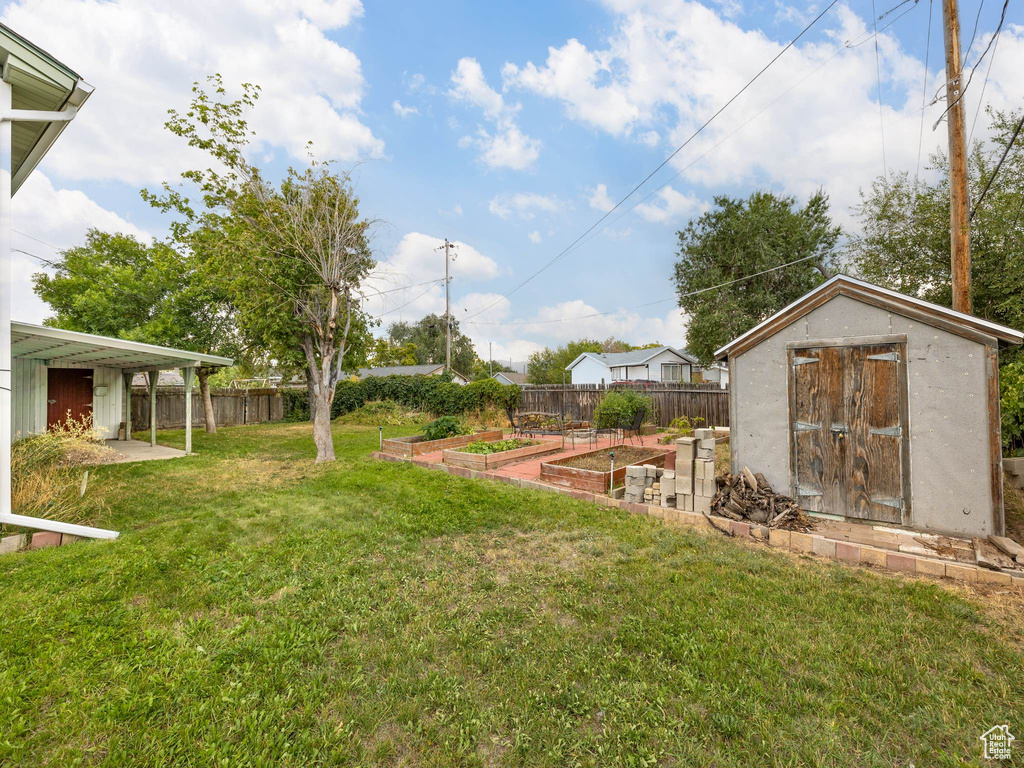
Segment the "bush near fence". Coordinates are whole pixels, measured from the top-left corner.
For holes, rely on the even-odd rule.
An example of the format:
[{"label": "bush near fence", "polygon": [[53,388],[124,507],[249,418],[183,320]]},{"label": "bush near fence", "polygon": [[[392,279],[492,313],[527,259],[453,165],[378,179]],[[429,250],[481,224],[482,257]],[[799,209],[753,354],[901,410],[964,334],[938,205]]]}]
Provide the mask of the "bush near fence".
[{"label": "bush near fence", "polygon": [[[520,399],[520,388],[515,385],[504,385],[492,379],[476,381],[463,386],[431,376],[404,376],[368,377],[361,381],[343,381],[338,383],[331,411],[332,419],[358,409],[367,402],[385,400],[393,401],[410,409],[429,413],[435,416],[460,415],[493,406],[498,408],[517,407]],[[304,421],[310,418],[308,390],[283,390],[284,418],[290,421]]]}]

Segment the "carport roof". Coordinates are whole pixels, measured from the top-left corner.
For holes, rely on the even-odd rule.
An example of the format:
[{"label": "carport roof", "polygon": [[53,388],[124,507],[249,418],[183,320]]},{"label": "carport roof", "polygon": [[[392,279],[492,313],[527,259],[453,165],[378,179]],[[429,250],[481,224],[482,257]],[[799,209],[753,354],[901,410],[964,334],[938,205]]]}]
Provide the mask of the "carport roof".
[{"label": "carport roof", "polygon": [[129,371],[179,368],[201,366],[228,366],[233,362],[230,358],[176,349],[167,347],[12,321],[11,326],[12,358],[26,358],[46,361],[51,366],[83,366],[116,368]]}]

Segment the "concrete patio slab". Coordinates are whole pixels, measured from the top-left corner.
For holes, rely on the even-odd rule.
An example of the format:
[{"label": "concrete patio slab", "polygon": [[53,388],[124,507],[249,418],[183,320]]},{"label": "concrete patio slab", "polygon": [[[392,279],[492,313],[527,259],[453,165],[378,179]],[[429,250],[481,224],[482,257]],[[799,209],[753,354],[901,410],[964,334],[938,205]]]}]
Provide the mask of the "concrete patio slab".
[{"label": "concrete patio slab", "polygon": [[149,443],[137,440],[120,440],[112,439],[105,441],[106,446],[116,452],[117,456],[112,458],[105,462],[113,464],[120,463],[127,463],[178,458],[186,455],[185,451],[160,445],[153,446]]}]

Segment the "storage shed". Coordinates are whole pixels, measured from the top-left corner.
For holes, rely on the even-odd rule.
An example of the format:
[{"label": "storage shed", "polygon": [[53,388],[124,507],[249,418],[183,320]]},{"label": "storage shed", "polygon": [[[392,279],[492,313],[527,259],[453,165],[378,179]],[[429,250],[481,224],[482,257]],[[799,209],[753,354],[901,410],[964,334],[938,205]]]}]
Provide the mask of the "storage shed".
[{"label": "storage shed", "polygon": [[998,374],[998,350],[1024,341],[1021,332],[843,275],[837,275],[717,351],[716,358],[728,361],[730,376],[731,462],[734,473],[744,466],[763,473],[775,489],[786,489],[810,513],[972,536],[1004,533]]}]

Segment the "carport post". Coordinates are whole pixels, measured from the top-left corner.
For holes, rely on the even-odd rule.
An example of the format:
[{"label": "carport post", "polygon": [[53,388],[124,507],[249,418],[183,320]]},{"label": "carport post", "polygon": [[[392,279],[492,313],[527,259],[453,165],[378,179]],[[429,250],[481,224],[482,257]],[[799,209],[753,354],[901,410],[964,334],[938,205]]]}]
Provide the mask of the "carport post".
[{"label": "carport post", "polygon": [[151,447],[156,447],[157,411],[157,387],[159,375],[159,370],[153,370],[149,372],[150,437]]},{"label": "carport post", "polygon": [[124,394],[124,413],[125,435],[125,441],[131,441],[132,414],[131,403],[132,384],[134,377],[133,373],[122,371],[123,386]]},{"label": "carport post", "polygon": [[194,378],[195,368],[190,366],[182,369],[182,374],[184,382],[185,408],[185,449],[186,455],[192,454],[192,389]]},{"label": "carport post", "polygon": [[[12,363],[10,330],[11,326],[10,307],[11,299],[11,197],[12,121],[5,119],[0,122],[0,447],[0,516],[11,515],[11,445],[12,441],[11,408]],[[11,110],[12,87],[7,81],[0,80],[0,111],[5,113]]]}]

